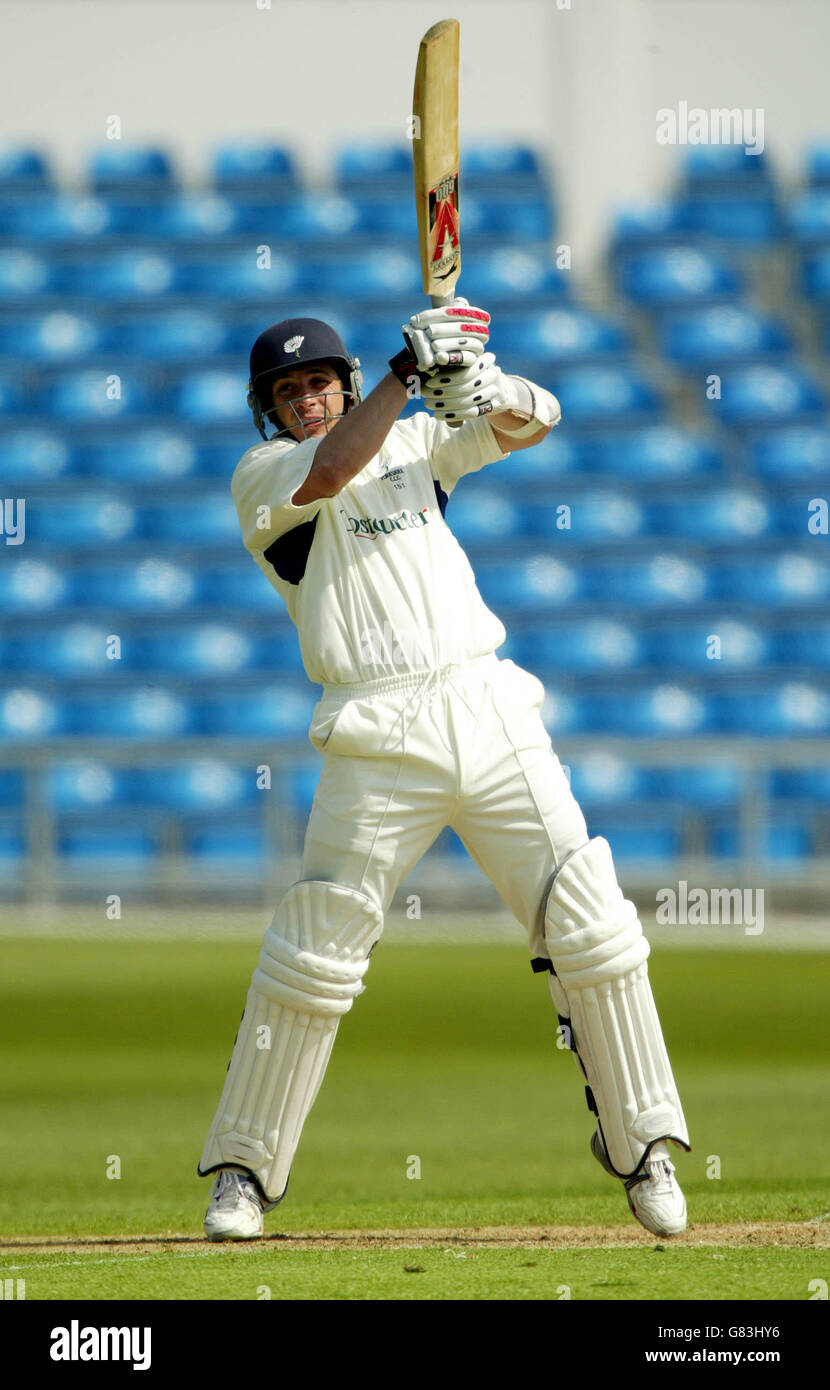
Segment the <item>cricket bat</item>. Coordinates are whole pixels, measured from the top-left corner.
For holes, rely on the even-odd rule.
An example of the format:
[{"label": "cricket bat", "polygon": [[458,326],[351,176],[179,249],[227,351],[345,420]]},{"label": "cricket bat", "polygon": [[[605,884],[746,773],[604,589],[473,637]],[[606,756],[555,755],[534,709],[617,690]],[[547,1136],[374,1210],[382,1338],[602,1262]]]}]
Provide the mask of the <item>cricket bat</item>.
[{"label": "cricket bat", "polygon": [[456,19],[441,20],[430,28],[421,40],[416,67],[412,113],[414,117],[413,142],[414,181],[423,287],[434,307],[444,306],[454,298],[461,263],[458,190],[458,106],[459,24]]}]

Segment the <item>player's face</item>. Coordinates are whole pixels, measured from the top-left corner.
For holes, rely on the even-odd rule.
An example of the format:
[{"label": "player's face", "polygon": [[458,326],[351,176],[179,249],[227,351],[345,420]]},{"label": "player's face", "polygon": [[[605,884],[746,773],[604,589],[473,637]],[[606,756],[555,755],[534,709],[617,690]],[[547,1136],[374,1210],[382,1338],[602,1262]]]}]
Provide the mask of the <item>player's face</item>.
[{"label": "player's face", "polygon": [[272,385],[273,401],[281,428],[288,428],[297,440],[319,437],[328,433],[335,425],[345,409],[345,401],[341,382],[334,368],[327,364],[313,365],[306,367],[299,367],[277,378]]}]

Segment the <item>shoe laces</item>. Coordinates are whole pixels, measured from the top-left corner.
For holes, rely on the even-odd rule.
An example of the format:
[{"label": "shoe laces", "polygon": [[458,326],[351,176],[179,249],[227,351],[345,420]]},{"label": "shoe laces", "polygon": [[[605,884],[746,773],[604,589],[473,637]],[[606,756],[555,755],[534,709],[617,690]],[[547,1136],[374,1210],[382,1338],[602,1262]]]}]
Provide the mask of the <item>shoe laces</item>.
[{"label": "shoe laces", "polygon": [[217,1207],[222,1210],[233,1210],[236,1206],[240,1194],[257,1205],[261,1206],[258,1194],[252,1180],[234,1171],[224,1169],[219,1175],[215,1196],[215,1202]]}]

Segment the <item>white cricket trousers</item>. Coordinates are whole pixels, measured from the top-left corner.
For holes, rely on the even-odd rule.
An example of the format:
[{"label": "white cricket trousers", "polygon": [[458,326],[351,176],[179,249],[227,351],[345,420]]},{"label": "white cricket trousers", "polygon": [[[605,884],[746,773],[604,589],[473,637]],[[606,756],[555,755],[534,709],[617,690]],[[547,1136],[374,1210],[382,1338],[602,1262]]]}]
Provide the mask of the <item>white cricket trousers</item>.
[{"label": "white cricket trousers", "polygon": [[531,956],[547,955],[538,915],[546,882],[565,857],[588,840],[585,821],[539,714],[545,691],[539,680],[510,661],[493,654],[462,664],[355,685],[326,686],[309,728],[311,743],[326,755],[306,831],[301,877],[338,883],[369,895],[385,915],[399,885],[447,825],[451,826],[527,933]]}]

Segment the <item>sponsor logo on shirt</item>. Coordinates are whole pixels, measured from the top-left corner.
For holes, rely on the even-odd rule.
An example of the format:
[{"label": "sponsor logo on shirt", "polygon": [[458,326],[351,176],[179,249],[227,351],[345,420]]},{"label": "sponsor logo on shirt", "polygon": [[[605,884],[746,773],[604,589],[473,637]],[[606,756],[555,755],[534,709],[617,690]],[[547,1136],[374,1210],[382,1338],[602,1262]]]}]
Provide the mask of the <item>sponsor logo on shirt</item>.
[{"label": "sponsor logo on shirt", "polygon": [[405,508],[401,512],[384,518],[351,516],[342,511],[348,530],[356,536],[376,539],[379,534],[390,534],[397,531],[421,527],[427,525],[429,508],[424,506],[417,513]]}]

